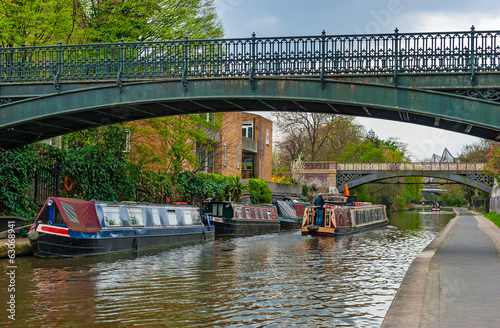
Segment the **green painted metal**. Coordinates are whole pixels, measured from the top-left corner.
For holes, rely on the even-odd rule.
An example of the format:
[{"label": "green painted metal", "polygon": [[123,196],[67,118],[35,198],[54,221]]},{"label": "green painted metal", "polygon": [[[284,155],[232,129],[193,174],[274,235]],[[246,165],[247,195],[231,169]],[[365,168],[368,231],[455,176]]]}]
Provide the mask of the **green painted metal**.
[{"label": "green painted metal", "polygon": [[226,77],[245,76],[251,79],[260,76],[309,75],[324,77],[333,74],[392,74],[395,84],[400,73],[443,73],[468,72],[472,85],[476,73],[498,71],[500,67],[500,31],[475,31],[473,26],[469,32],[401,33],[396,29],[394,34],[358,35],[327,35],[292,37],[260,38],[255,37],[238,39],[185,40],[154,42],[124,42],[101,44],[64,45],[32,47],[0,48],[0,83],[21,82],[53,82],[56,86],[63,81],[80,81],[115,80],[119,85],[124,80],[166,78],[180,78],[185,82],[188,78],[205,77]]},{"label": "green painted metal", "polygon": [[500,135],[500,103],[451,94],[408,88],[326,80],[323,87],[318,79],[308,78],[269,78],[257,78],[253,89],[246,78],[196,79],[188,81],[187,90],[178,80],[143,82],[122,85],[122,90],[113,85],[76,90],[11,103],[1,107],[0,124],[0,147],[8,148],[76,130],[113,123],[152,117],[192,113],[231,111],[239,110],[266,111],[270,110],[324,112],[381,118],[434,126],[436,117],[440,119],[439,127],[464,133],[468,128],[468,133],[494,139]]}]

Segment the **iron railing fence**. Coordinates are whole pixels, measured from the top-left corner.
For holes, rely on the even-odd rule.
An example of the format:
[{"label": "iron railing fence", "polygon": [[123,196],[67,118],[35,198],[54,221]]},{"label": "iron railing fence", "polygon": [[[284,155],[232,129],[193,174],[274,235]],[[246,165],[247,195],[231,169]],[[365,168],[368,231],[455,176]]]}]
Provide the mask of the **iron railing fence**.
[{"label": "iron railing fence", "polygon": [[348,171],[376,171],[401,170],[418,171],[422,170],[427,171],[486,171],[486,163],[448,163],[418,162],[385,163],[346,163],[324,162],[307,162],[303,164],[305,170],[325,170]]},{"label": "iron railing fence", "polygon": [[473,28],[467,32],[400,33],[369,35],[350,35],[336,36],[323,34],[316,36],[261,38],[254,35],[250,38],[236,39],[185,40],[154,42],[123,42],[115,43],[4,48],[0,48],[0,82],[45,82],[128,79],[180,78],[184,80],[190,77],[233,77],[244,76],[252,79],[258,76],[306,75],[323,77],[336,74],[387,74],[426,73],[485,72],[500,71],[500,31],[477,31]]}]

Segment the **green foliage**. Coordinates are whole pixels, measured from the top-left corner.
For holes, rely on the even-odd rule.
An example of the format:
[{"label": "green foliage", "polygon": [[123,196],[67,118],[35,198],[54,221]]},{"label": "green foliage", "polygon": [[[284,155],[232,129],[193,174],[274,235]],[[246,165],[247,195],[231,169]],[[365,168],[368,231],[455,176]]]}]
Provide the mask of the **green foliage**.
[{"label": "green foliage", "polygon": [[74,0],[26,0],[22,1],[12,0],[0,0],[0,43],[5,47],[37,46],[42,45],[56,44],[61,40],[68,42],[71,37],[78,33],[75,28],[76,10],[77,7]]},{"label": "green foliage", "polygon": [[308,197],[309,193],[309,187],[305,184],[303,185],[302,186],[302,194],[304,197]]},{"label": "green foliage", "polygon": [[385,162],[386,158],[384,157],[384,153],[381,149],[376,147],[374,143],[370,141],[364,141],[356,144],[350,142],[346,147],[344,153],[341,157],[336,160],[339,162],[365,163],[374,162]]},{"label": "green foliage", "polygon": [[193,38],[215,38],[223,36],[223,29],[216,10],[213,0],[145,0],[137,1],[93,0],[80,0],[81,8],[80,12],[81,26],[84,31],[87,42],[116,42],[122,38],[126,41],[174,40],[186,37]]},{"label": "green foliage", "polygon": [[495,212],[490,212],[483,215],[496,225],[499,227],[500,227],[500,214],[499,214]]},{"label": "green foliage", "polygon": [[241,197],[244,191],[248,189],[248,187],[247,186],[242,184],[239,175],[236,175],[236,177],[232,177],[232,176],[228,177],[228,184],[227,189],[228,193],[230,193],[232,202],[233,201],[238,201]]},{"label": "green foliage", "polygon": [[60,163],[64,170],[64,175],[72,179],[73,183],[73,189],[64,196],[72,197],[76,196],[83,199],[94,199],[110,201],[115,200],[134,200],[136,184],[128,172],[131,168],[127,162],[124,153],[126,138],[125,130],[120,124],[91,130],[87,130],[66,135],[62,139],[63,149],[51,148],[46,155],[53,158],[55,162]]},{"label": "green foliage", "polygon": [[259,179],[249,179],[248,188],[250,195],[251,202],[254,204],[265,203],[270,203],[272,200],[271,195],[271,191],[265,180]]},{"label": "green foliage", "polygon": [[32,198],[34,182],[35,174],[36,170],[41,166],[41,160],[34,144],[14,150],[0,153],[0,214],[20,216],[28,218],[32,223],[36,215],[37,210]]}]

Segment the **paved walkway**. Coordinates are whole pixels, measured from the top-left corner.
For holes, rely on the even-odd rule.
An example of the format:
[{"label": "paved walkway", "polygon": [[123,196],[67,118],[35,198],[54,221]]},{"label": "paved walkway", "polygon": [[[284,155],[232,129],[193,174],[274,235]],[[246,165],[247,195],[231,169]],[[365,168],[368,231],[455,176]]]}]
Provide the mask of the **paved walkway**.
[{"label": "paved walkway", "polygon": [[382,327],[500,327],[500,311],[497,309],[500,303],[500,259],[498,250],[500,250],[500,229],[481,215],[473,215],[465,210],[460,210],[462,215],[454,218],[412,263],[385,318]]}]

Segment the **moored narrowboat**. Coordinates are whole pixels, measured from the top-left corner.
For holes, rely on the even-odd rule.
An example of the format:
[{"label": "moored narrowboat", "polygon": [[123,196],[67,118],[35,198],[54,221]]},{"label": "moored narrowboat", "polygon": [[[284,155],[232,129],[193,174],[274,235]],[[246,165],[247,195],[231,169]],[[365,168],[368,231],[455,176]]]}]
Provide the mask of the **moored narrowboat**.
[{"label": "moored narrowboat", "polygon": [[285,197],[284,200],[292,202],[296,211],[297,219],[299,226],[302,224],[305,208],[309,206],[310,204],[307,200],[297,197]]},{"label": "moored narrowboat", "polygon": [[383,226],[388,225],[388,220],[386,213],[385,205],[376,205],[368,203],[357,202],[351,197],[336,196],[325,198],[325,205],[322,206],[322,215],[318,216],[316,215],[320,208],[319,206],[311,206],[306,208],[305,211],[301,229],[303,235],[314,235],[323,236],[348,234]]},{"label": "moored narrowboat", "polygon": [[51,197],[45,203],[28,235],[35,255],[40,257],[90,255],[124,251],[131,251],[145,248],[179,243],[200,241],[214,239],[214,228],[209,222],[203,223],[198,207],[189,205],[130,203],[90,201],[66,198]]},{"label": "moored narrowboat", "polygon": [[215,227],[215,231],[216,235],[223,235],[238,236],[274,232],[280,231],[280,222],[277,215],[276,209],[274,206],[250,204],[250,205],[224,201],[205,202],[202,207],[202,213]]},{"label": "moored narrowboat", "polygon": [[296,210],[293,203],[289,201],[281,201],[274,201],[272,204],[276,206],[279,222],[280,220],[280,230],[285,230],[301,228],[297,218]]}]

